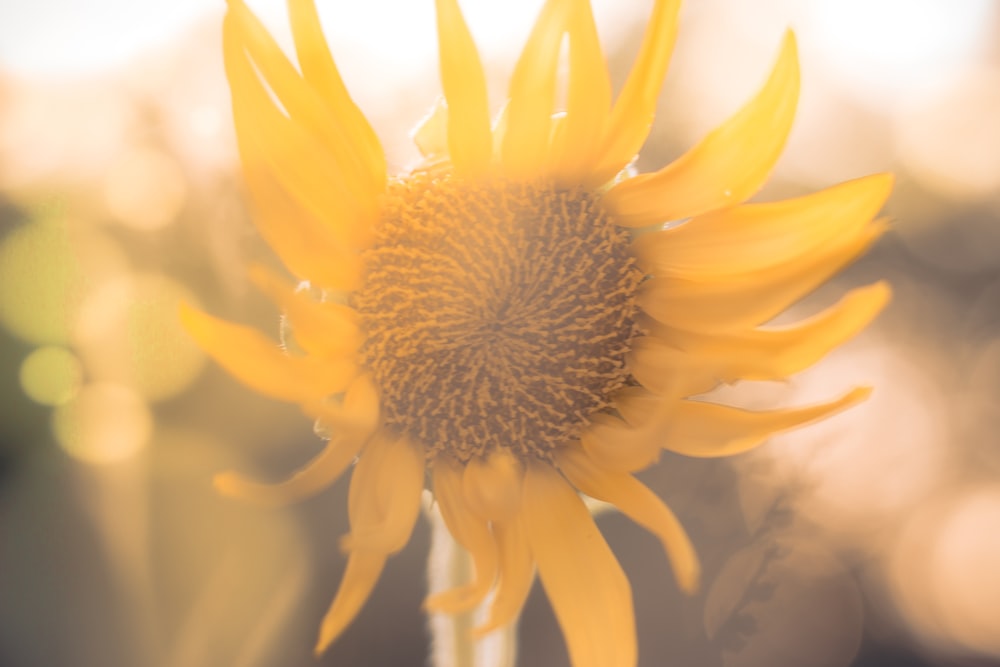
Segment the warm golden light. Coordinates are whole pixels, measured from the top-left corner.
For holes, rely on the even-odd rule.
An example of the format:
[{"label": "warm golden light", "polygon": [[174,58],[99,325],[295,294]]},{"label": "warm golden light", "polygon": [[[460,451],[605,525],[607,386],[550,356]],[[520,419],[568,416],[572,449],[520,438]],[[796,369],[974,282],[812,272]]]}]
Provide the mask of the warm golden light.
[{"label": "warm golden light", "polygon": [[[562,510],[532,515],[535,546],[474,586],[487,605],[468,615],[429,614],[441,655],[453,649],[444,627],[457,628],[512,618],[525,593],[519,631],[492,632],[467,652],[481,661],[516,637],[524,663],[566,664],[558,625],[566,621],[582,656],[628,614],[620,596],[594,601],[609,583],[611,557],[585,548],[559,552],[564,532],[600,514],[586,540],[610,545],[632,583],[640,665],[795,667],[980,664],[1000,659],[1000,542],[1000,71],[1000,1],[984,0],[684,0],[663,89],[640,85],[614,113],[656,7],[674,0],[592,0],[594,35],[577,15],[569,34],[542,44],[514,71],[542,7],[585,8],[585,0],[315,0],[323,32],[299,37],[328,45],[351,100],[336,95],[321,57],[311,59],[308,91],[261,36],[270,31],[295,71],[303,73],[287,13],[288,0],[245,0],[264,25],[255,31],[234,0],[34,0],[0,3],[0,381],[0,662],[20,665],[295,666],[311,664],[315,630],[340,581],[367,585],[337,540],[348,530],[363,537],[367,510],[413,510],[364,491],[425,488],[434,541],[457,551],[439,510],[513,512],[521,463],[511,458],[470,456],[469,490],[447,469],[406,457],[399,477],[375,463],[389,443],[358,452],[323,440],[392,414],[401,424],[449,368],[463,381],[469,363],[440,364],[430,348],[405,349],[417,337],[387,333],[378,386],[358,380],[344,396],[297,400],[358,367],[330,361],[392,309],[371,307],[361,328],[349,316],[367,279],[351,220],[380,206],[381,158],[390,182],[423,166],[439,176],[453,154],[464,170],[522,174],[551,145],[544,169],[574,184],[597,150],[614,154],[602,177],[641,153],[614,188],[589,183],[640,225],[676,205],[720,234],[680,222],[634,246],[644,264],[643,303],[671,323],[627,357],[650,393],[700,389],[696,372],[672,359],[688,348],[753,377],[796,360],[771,353],[757,334],[811,317],[857,287],[884,279],[893,297],[867,331],[804,371],[775,382],[739,381],[676,403],[672,416],[633,430],[598,418],[582,448],[615,475],[596,478],[583,457],[564,456],[554,477],[532,476],[535,498],[556,482],[640,480],[676,514],[703,566],[698,594],[683,596],[660,544],[672,535],[660,512],[653,539],[608,502],[561,493]],[[799,242],[764,243],[746,229],[755,209],[730,205],[734,191],[762,209],[864,174],[896,175],[872,252],[746,338],[722,320],[773,292],[746,295],[762,265]],[[330,650],[335,665],[411,665],[424,661],[423,595],[445,610],[491,561],[472,533],[479,560],[426,584],[427,522],[420,518],[410,546],[392,557],[355,622]],[[430,276],[446,276],[445,292],[561,289],[556,280],[531,282],[546,258],[510,245],[507,266],[467,281],[464,270],[498,257],[494,241],[478,242],[460,262],[440,263],[369,289],[369,304],[407,292],[409,305]],[[733,434],[704,416],[724,404],[723,422],[736,429],[781,406],[815,404],[862,384],[873,388],[864,404],[723,462],[691,458]],[[223,376],[177,325],[180,301],[260,331],[216,351],[234,369],[260,354],[258,386],[294,400],[275,404]],[[791,28],[801,71],[791,78],[786,49],[782,96],[756,104],[753,123],[727,123],[764,85]],[[822,250],[850,236],[838,210],[818,227],[795,211],[786,230]],[[497,398],[468,381],[429,431],[456,433],[447,415]],[[449,74],[442,75],[435,8],[458,5],[471,39],[458,41],[455,16],[444,29]],[[218,493],[267,499],[315,493],[340,473],[342,478],[299,506],[263,511]],[[645,419],[647,394],[631,384],[622,391],[624,422]],[[836,316],[801,335],[831,342],[852,327]],[[451,320],[439,347],[479,334],[472,322]],[[561,343],[539,324],[536,349],[551,358]],[[560,586],[558,578],[588,557],[582,586]],[[458,220],[442,236],[451,247],[478,227]],[[494,390],[547,367],[535,363],[505,375]],[[717,213],[696,213],[718,175]],[[432,303],[410,327],[445,323]],[[479,55],[486,96],[472,77],[471,42]],[[545,572],[530,595],[533,556],[541,553]],[[698,562],[675,549],[689,586]],[[408,359],[428,364],[402,387]],[[755,157],[753,187],[734,178]],[[553,81],[555,121],[539,91]],[[515,87],[514,116],[494,124]],[[390,256],[401,237],[389,233],[378,251]],[[501,537],[509,557],[520,545],[510,530]],[[357,143],[364,117],[377,141]],[[437,112],[412,141],[414,125],[434,107]],[[468,217],[493,221],[503,204]],[[646,54],[646,83],[662,77]],[[680,172],[694,181],[659,190]],[[510,355],[472,354],[500,366]],[[373,473],[383,484],[348,484]],[[553,584],[554,612],[541,600]],[[289,484],[301,468],[318,474]],[[603,141],[609,122],[620,142]],[[723,137],[700,145],[721,124]]]}]

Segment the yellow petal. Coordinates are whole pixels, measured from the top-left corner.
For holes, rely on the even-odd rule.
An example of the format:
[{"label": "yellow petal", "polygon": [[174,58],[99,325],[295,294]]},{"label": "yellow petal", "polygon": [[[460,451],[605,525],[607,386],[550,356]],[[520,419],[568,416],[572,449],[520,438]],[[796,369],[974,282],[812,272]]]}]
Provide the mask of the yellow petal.
[{"label": "yellow petal", "polygon": [[233,113],[237,128],[236,136],[248,190],[255,212],[254,221],[263,236],[293,274],[318,286],[335,290],[351,291],[357,286],[360,274],[360,259],[356,253],[345,248],[329,228],[301,207],[277,180],[246,122],[245,113]]},{"label": "yellow petal", "polygon": [[520,507],[523,472],[523,465],[508,451],[495,451],[485,458],[473,458],[466,464],[463,477],[463,487],[466,501],[470,508],[486,520],[505,520],[515,516]]},{"label": "yellow petal", "polygon": [[706,335],[676,330],[670,334],[671,343],[693,357],[712,360],[721,369],[724,382],[738,379],[757,380],[781,379],[807,368],[864,329],[881,311],[891,296],[889,285],[885,281],[851,291],[838,303],[824,311],[796,325],[772,329],[759,329],[728,335]]},{"label": "yellow petal", "polygon": [[348,466],[352,463],[364,444],[366,439],[353,434],[331,439],[320,454],[290,478],[280,483],[262,483],[247,479],[232,470],[214,476],[213,483],[216,489],[221,495],[264,507],[279,507],[306,499],[320,492],[335,482]]},{"label": "yellow petal", "polygon": [[460,174],[479,174],[490,164],[492,149],[492,140],[486,82],[479,54],[456,0],[436,0],[440,64],[442,85],[450,112],[448,116],[448,141],[449,153],[456,172]]},{"label": "yellow petal", "polygon": [[656,411],[665,402],[662,398],[640,386],[626,386],[617,392],[613,398],[613,406],[627,423],[632,426],[639,426],[647,420],[649,415]]},{"label": "yellow petal", "polygon": [[318,640],[314,650],[317,657],[323,653],[339,636],[355,617],[370,595],[385,565],[386,555],[376,551],[355,551],[350,555],[345,572],[336,596],[322,622]]},{"label": "yellow petal", "polygon": [[494,141],[493,145],[494,167],[499,165],[503,162],[500,158],[503,148],[503,146],[507,132],[508,122],[508,103],[505,101],[494,117],[492,130]]},{"label": "yellow petal", "polygon": [[358,202],[343,194],[343,171],[328,152],[301,126],[286,116],[277,108],[256,74],[243,48],[233,15],[229,13],[224,21],[223,41],[225,70],[231,87],[234,119],[239,141],[252,149],[245,158],[263,161],[263,165],[252,163],[246,167],[252,170],[263,168],[274,176],[292,198],[346,248],[364,247],[372,239],[371,216],[358,208]]},{"label": "yellow petal", "polygon": [[320,302],[311,297],[306,290],[297,290],[265,267],[258,265],[251,269],[250,276],[255,285],[282,309],[293,330],[295,341],[303,350],[311,355],[337,358],[354,355],[363,340],[357,322],[357,313],[349,306],[332,302]]},{"label": "yellow petal", "polygon": [[463,466],[444,457],[435,460],[433,471],[434,494],[444,521],[455,541],[468,551],[473,560],[476,572],[474,580],[471,584],[433,595],[427,599],[425,606],[431,611],[453,613],[468,611],[481,603],[492,587],[497,575],[498,565],[497,547],[487,521],[476,514],[467,505],[462,487]]},{"label": "yellow petal", "polygon": [[591,416],[591,423],[581,435],[581,446],[594,461],[606,469],[621,472],[630,472],[646,468],[658,460],[665,433],[663,420],[667,418],[666,414],[657,419],[651,417],[640,427],[632,426],[617,417],[607,414],[599,413]]},{"label": "yellow petal", "polygon": [[832,240],[823,251],[787,263],[740,275],[722,277],[712,280],[685,280],[655,277],[640,286],[637,302],[643,310],[658,321],[672,328],[709,333],[723,333],[749,329],[767,322],[812,291],[864,251],[885,231],[885,221],[876,220],[854,236]]},{"label": "yellow petal", "polygon": [[694,401],[683,401],[677,406],[668,436],[663,445],[666,450],[693,457],[723,457],[741,453],[753,448],[773,434],[825,418],[865,400],[872,393],[869,387],[859,387],[833,402],[801,408],[759,412],[746,410],[728,406]]},{"label": "yellow petal", "polygon": [[517,617],[529,594],[534,578],[534,563],[529,549],[526,535],[519,517],[515,516],[509,520],[492,522],[492,527],[499,553],[499,581],[490,608],[490,616],[486,623],[474,630],[473,635],[480,637],[511,622]]},{"label": "yellow petal", "polygon": [[369,374],[365,373],[355,378],[347,388],[342,398],[326,400],[304,405],[303,408],[307,414],[315,419],[325,428],[331,431],[334,435],[345,432],[357,434],[367,439],[380,426],[380,403],[376,388]]},{"label": "yellow petal", "polygon": [[348,94],[327,45],[313,0],[288,0],[288,11],[296,51],[304,79],[320,94],[346,137],[350,139],[351,146],[379,191],[383,190],[386,180],[386,163],[384,153],[377,137],[367,120]]},{"label": "yellow petal", "polygon": [[448,108],[443,98],[440,98],[425,117],[418,123],[412,133],[412,139],[423,157],[430,161],[448,158]]},{"label": "yellow petal", "polygon": [[700,569],[697,556],[687,535],[674,513],[647,487],[630,474],[605,470],[581,450],[574,448],[564,448],[557,453],[556,459],[560,468],[572,484],[589,496],[610,503],[631,519],[651,532],[659,538],[670,560],[679,586],[687,593],[694,593],[698,588]]},{"label": "yellow petal", "polygon": [[642,267],[658,276],[699,279],[758,270],[821,251],[825,245],[839,237],[853,236],[876,216],[891,192],[893,179],[890,174],[878,174],[843,183],[816,193],[784,201],[738,206],[702,216],[668,229],[640,236],[631,246]]},{"label": "yellow petal", "polygon": [[182,304],[180,315],[182,325],[203,350],[233,376],[251,388],[270,397],[291,402],[306,403],[318,400],[328,395],[344,391],[356,374],[356,366],[351,360],[322,360],[309,357],[292,357],[283,352],[278,346],[254,329],[220,320]]},{"label": "yellow petal", "polygon": [[422,449],[405,438],[390,439],[383,435],[376,435],[359,460],[352,479],[349,495],[349,510],[351,533],[341,539],[341,548],[346,551],[376,551],[389,554],[399,551],[408,541],[419,512],[421,494],[424,484],[425,455]]},{"label": "yellow petal", "polygon": [[547,0],[516,65],[512,76],[506,113],[506,127],[502,141],[502,158],[505,176],[524,180],[535,177],[545,168],[549,151],[551,123],[555,97],[556,75],[561,45],[571,7],[570,0]]},{"label": "yellow petal", "polygon": [[629,371],[642,387],[658,395],[668,398],[681,398],[710,391],[719,383],[720,377],[719,366],[712,358],[704,358],[689,354],[665,341],[650,337],[639,337],[632,342],[631,350],[626,356],[626,361]]},{"label": "yellow petal", "polygon": [[653,121],[660,89],[665,75],[676,38],[680,0],[656,0],[636,60],[619,96],[615,103],[599,157],[587,184],[593,186],[598,186],[608,182],[630,162],[639,151],[645,141]]},{"label": "yellow petal", "polygon": [[228,7],[233,22],[226,25],[235,29],[234,42],[243,45],[291,119],[297,123],[327,151],[333,163],[337,166],[340,179],[327,185],[341,197],[350,199],[364,216],[373,219],[377,212],[377,198],[385,186],[385,178],[379,180],[355,149],[353,140],[312,86],[303,79],[260,21],[241,0],[231,0]]},{"label": "yellow petal", "polygon": [[538,568],[538,573],[564,634],[572,665],[576,667],[634,666],[637,659],[634,613],[630,586],[620,566],[600,533],[584,503],[572,488],[558,473],[545,463],[533,463],[528,466],[524,482],[524,510],[522,518],[530,547]]},{"label": "yellow petal", "polygon": [[660,171],[626,180],[609,190],[605,203],[615,213],[616,223],[630,227],[643,227],[671,220],[682,219],[743,202],[755,193],[765,182],[782,151],[794,119],[799,90],[799,68],[794,36],[789,32],[786,36],[778,60],[768,81],[752,101],[688,152]]},{"label": "yellow petal", "polygon": [[328,229],[299,206],[276,180],[256,148],[246,138],[245,132],[238,130],[237,136],[244,176],[254,210],[254,223],[264,238],[294,275],[318,287],[335,291],[352,291],[360,285],[361,265],[360,256],[352,250],[344,248]]},{"label": "yellow petal", "polygon": [[600,43],[589,0],[574,0],[568,29],[569,45],[569,76],[566,114],[554,141],[552,171],[558,183],[568,186],[579,185],[591,170],[599,143],[594,139],[603,136],[610,111],[611,88],[606,61]]}]

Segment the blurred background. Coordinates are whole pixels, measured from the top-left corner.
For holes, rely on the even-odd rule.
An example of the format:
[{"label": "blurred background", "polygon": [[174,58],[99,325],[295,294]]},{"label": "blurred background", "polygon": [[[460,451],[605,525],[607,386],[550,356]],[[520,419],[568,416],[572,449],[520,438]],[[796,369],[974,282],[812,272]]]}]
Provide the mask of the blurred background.
[{"label": "blurred background", "polygon": [[[426,665],[428,634],[420,606],[429,536],[423,521],[406,550],[392,559],[371,600],[345,635],[317,662],[311,655],[315,632],[345,567],[336,539],[346,531],[346,478],[320,496],[284,511],[260,511],[218,498],[210,487],[211,474],[230,467],[273,480],[304,464],[322,444],[296,409],[255,396],[206,361],[177,326],[176,305],[180,298],[277,334],[277,314],[248,285],[244,269],[250,261],[275,262],[250,224],[239,177],[220,50],[221,1],[39,0],[0,6],[0,664],[4,667]],[[621,516],[606,514],[598,522],[634,584],[643,667],[986,667],[1000,664],[1000,229],[1000,4],[987,0],[689,0],[655,128],[637,165],[644,171],[666,164],[739,107],[765,78],[787,26],[799,36],[803,76],[800,111],[790,144],[761,200],[788,197],[871,172],[894,171],[898,185],[887,210],[894,227],[869,255],[793,310],[789,319],[815,312],[851,287],[887,277],[896,298],[873,327],[820,364],[788,382],[728,388],[723,398],[753,407],[818,401],[862,383],[877,387],[871,401],[832,420],[776,439],[753,453],[718,462],[668,457],[641,476],[677,510],[699,548],[706,576],[699,596],[680,596],[658,543]],[[392,169],[403,171],[418,159],[408,134],[439,94],[431,0],[319,0],[321,14],[346,83],[382,138]],[[480,46],[497,106],[541,0],[462,1]],[[620,86],[635,53],[652,0],[593,0],[614,79]],[[567,665],[563,642],[545,598],[536,586],[521,620],[521,666]],[[290,40],[280,0],[250,2],[286,46]]]}]

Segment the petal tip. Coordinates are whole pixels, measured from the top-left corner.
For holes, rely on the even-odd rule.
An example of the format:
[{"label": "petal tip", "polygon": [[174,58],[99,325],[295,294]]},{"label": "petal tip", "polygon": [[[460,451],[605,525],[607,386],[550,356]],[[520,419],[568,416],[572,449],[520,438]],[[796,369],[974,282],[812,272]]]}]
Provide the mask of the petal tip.
[{"label": "petal tip", "polygon": [[212,485],[216,493],[225,498],[247,502],[254,503],[261,507],[275,507],[279,505],[275,498],[266,497],[260,493],[254,493],[255,484],[234,471],[230,470],[215,474],[212,479]]},{"label": "petal tip", "polygon": [[871,395],[873,391],[873,387],[869,385],[863,385],[855,388],[846,394],[843,400],[844,407],[849,407],[867,400]]},{"label": "petal tip", "polygon": [[201,311],[190,304],[186,301],[182,300],[178,304],[178,308],[177,313],[182,327],[189,333],[198,328],[198,325],[206,315]]}]

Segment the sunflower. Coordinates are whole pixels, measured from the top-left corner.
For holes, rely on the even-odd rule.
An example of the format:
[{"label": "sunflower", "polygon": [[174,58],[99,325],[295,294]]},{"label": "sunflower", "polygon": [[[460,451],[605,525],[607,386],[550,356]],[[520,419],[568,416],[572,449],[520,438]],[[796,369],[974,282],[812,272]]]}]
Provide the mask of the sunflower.
[{"label": "sunflower", "polygon": [[[452,536],[471,556],[476,572],[468,585],[429,597],[425,606],[435,614],[469,611],[492,595],[483,634],[515,620],[537,573],[555,611],[575,667],[634,665],[637,651],[630,586],[580,495],[608,502],[660,538],[681,590],[696,590],[700,567],[691,544],[671,510],[632,474],[656,462],[662,449],[696,458],[743,453],[774,433],[826,417],[864,399],[870,390],[860,387],[826,404],[758,413],[701,398],[722,382],[781,379],[809,366],[867,325],[885,304],[890,292],[883,282],[856,289],[827,310],[792,326],[763,326],[863,252],[885,229],[876,217],[891,189],[890,175],[872,175],[791,200],[744,204],[761,187],[781,152],[793,121],[800,83],[795,39],[787,34],[771,75],[750,102],[676,161],[653,173],[636,175],[630,165],[647,136],[676,33],[679,0],[656,0],[632,70],[615,98],[588,0],[546,0],[514,70],[506,103],[492,119],[481,60],[456,0],[436,0],[443,99],[414,135],[425,160],[409,172],[389,178],[379,139],[347,92],[326,44],[312,0],[287,0],[297,64],[289,59],[242,0],[230,0],[224,23],[224,56],[241,159],[257,226],[296,281],[256,267],[251,278],[283,310],[286,336],[281,347],[256,331],[185,307],[181,315],[189,332],[229,373],[264,395],[298,404],[329,436],[323,452],[287,481],[264,485],[228,471],[215,478],[221,494],[264,504],[283,504],[317,493],[352,467],[348,509],[351,531],[341,542],[348,559],[343,581],[322,624],[316,652],[322,652],[356,616],[390,557],[409,541],[426,483]],[[565,102],[556,108],[560,59],[566,58]]]}]

